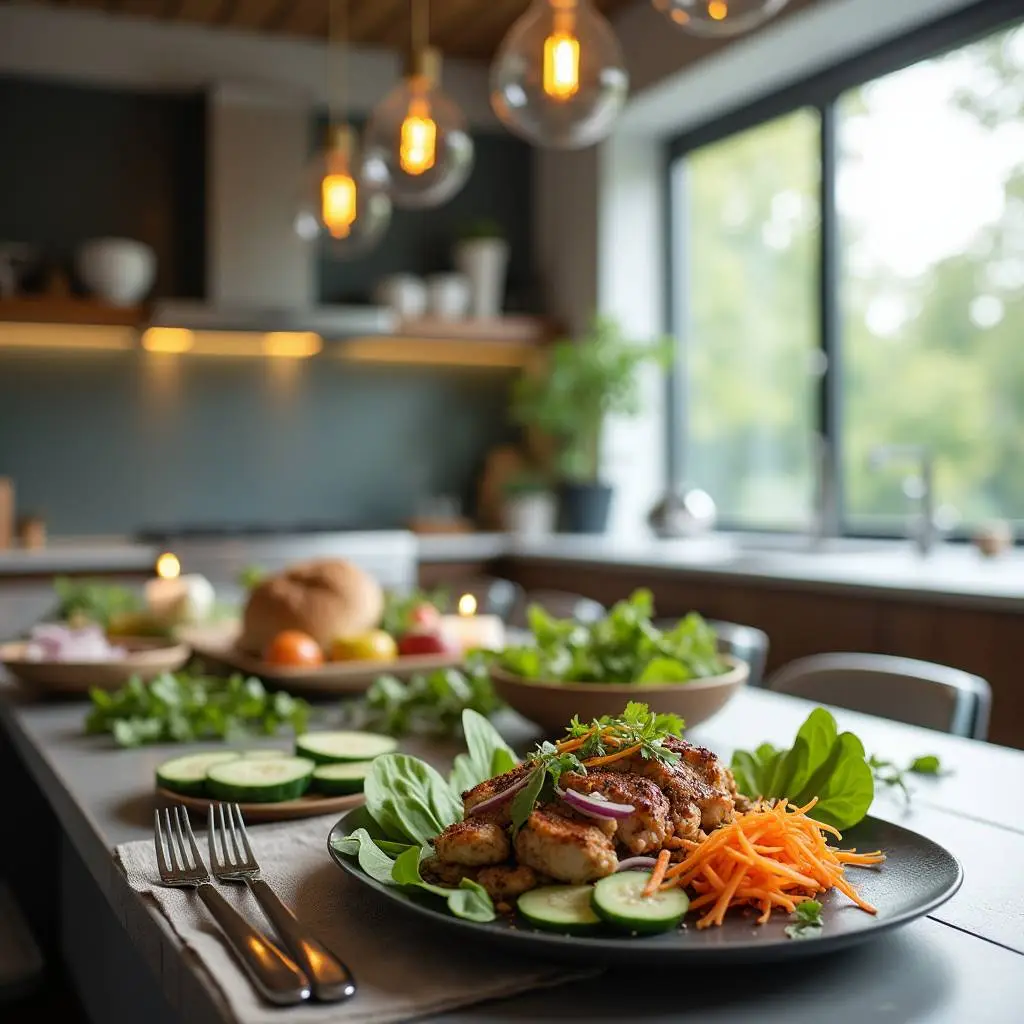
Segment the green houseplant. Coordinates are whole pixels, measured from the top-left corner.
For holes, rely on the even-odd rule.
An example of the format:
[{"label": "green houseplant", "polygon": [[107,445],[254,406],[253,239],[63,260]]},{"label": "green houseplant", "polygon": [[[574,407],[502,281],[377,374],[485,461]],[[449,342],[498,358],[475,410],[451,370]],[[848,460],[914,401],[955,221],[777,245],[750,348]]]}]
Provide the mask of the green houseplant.
[{"label": "green houseplant", "polygon": [[512,414],[519,423],[536,428],[555,442],[555,472],[560,485],[561,527],[568,532],[601,533],[606,528],[613,489],[600,480],[600,455],[602,434],[606,418],[613,414],[635,416],[641,411],[640,368],[651,360],[667,366],[673,349],[668,338],[642,345],[626,338],[619,324],[610,317],[595,316],[585,334],[578,340],[560,340],[551,347],[545,371],[538,375],[524,375],[513,385]]}]

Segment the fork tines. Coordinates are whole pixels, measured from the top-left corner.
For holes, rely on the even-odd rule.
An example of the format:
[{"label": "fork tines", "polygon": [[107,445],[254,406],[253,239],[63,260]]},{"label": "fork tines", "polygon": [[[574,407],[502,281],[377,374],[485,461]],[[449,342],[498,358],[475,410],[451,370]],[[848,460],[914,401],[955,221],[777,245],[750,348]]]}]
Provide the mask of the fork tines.
[{"label": "fork tines", "polygon": [[155,811],[155,835],[154,840],[159,871],[163,880],[191,881],[198,882],[208,878],[187,814],[178,806],[172,809],[164,808],[162,820],[160,810]]},{"label": "fork tines", "polygon": [[216,873],[228,871],[249,872],[258,870],[258,864],[253,853],[240,809],[237,803],[219,803],[209,809],[207,836],[212,870]]}]

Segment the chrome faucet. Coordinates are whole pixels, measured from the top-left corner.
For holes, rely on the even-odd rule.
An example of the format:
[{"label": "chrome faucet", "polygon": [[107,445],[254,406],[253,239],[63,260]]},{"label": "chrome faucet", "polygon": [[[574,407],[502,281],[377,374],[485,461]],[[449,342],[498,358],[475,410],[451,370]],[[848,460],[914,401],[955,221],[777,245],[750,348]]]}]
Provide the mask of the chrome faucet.
[{"label": "chrome faucet", "polygon": [[928,446],[917,444],[876,445],[870,452],[868,458],[869,467],[876,470],[892,462],[919,462],[918,490],[916,494],[919,504],[918,513],[910,530],[910,534],[918,551],[923,555],[930,553],[940,538],[940,533],[935,514],[934,477],[934,454]]}]

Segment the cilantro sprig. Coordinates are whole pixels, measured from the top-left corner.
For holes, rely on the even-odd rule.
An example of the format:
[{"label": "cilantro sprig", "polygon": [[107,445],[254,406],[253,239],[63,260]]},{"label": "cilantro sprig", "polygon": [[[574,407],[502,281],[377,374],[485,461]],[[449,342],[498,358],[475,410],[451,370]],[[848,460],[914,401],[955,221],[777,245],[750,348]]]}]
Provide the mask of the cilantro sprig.
[{"label": "cilantro sprig", "polygon": [[516,795],[510,808],[513,830],[517,831],[526,821],[537,802],[550,799],[563,774],[569,773],[587,774],[587,762],[621,751],[632,750],[641,757],[669,764],[679,761],[679,755],[664,744],[667,738],[681,736],[685,722],[677,715],[652,712],[645,703],[630,701],[620,716],[604,716],[585,724],[575,715],[567,728],[565,737],[557,743],[543,741],[526,760],[534,766],[527,782]]},{"label": "cilantro sprig", "polygon": [[911,802],[912,792],[907,783],[907,775],[937,776],[943,774],[940,758],[934,755],[924,755],[913,759],[906,768],[900,768],[895,762],[872,755],[868,760],[875,782],[888,786],[898,788],[907,804]]},{"label": "cilantro sprig", "polygon": [[805,939],[817,937],[822,932],[823,922],[821,917],[822,905],[818,900],[808,899],[799,903],[791,915],[792,924],[788,925],[785,930],[785,934],[792,939]]}]

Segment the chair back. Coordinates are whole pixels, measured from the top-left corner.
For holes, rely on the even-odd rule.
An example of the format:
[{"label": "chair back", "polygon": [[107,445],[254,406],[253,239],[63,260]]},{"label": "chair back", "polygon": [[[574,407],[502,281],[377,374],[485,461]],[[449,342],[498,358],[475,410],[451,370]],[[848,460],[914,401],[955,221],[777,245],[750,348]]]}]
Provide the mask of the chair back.
[{"label": "chair back", "polygon": [[959,669],[918,660],[878,654],[835,653],[810,656],[789,663],[771,676],[766,685],[771,690],[965,737],[986,739],[991,705],[991,688],[986,680]]}]

